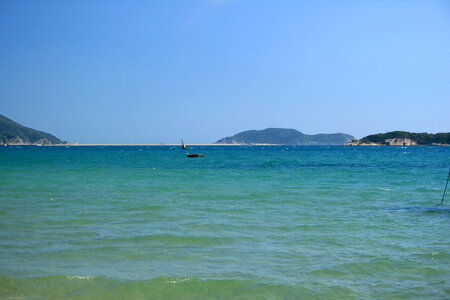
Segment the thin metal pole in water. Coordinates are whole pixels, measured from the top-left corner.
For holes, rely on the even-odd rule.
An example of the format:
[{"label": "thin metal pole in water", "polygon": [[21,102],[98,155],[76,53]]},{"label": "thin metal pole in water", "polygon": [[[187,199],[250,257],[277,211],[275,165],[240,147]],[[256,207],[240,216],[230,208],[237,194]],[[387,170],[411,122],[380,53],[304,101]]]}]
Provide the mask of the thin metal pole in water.
[{"label": "thin metal pole in water", "polygon": [[448,183],[450,176],[450,170],[449,168],[449,172],[446,184],[443,195],[441,202],[441,205],[443,205],[444,198],[446,193],[446,188],[447,190]]}]

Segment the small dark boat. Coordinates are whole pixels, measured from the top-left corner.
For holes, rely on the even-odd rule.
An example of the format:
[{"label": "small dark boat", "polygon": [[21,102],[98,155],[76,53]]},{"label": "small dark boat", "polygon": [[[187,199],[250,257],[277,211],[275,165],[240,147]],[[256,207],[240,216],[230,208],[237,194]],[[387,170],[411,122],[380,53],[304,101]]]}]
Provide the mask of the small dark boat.
[{"label": "small dark boat", "polygon": [[187,157],[189,158],[198,157],[202,157],[205,155],[201,154],[197,154],[187,153]]}]

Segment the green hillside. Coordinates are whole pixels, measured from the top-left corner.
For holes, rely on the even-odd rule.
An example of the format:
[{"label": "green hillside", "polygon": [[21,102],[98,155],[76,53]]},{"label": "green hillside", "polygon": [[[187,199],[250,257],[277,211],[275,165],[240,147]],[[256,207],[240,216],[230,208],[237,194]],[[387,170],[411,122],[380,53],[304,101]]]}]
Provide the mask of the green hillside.
[{"label": "green hillside", "polygon": [[0,114],[0,144],[22,144],[26,145],[35,144],[45,145],[62,144],[66,143],[56,137],[50,134],[25,127],[11,120]]},{"label": "green hillside", "polygon": [[270,144],[293,145],[341,145],[350,141],[354,137],[350,135],[341,133],[329,134],[324,134],[310,135],[304,134],[294,129],[272,128],[268,128],[263,130],[251,130],[242,132],[230,137],[223,138],[217,141],[216,144]]},{"label": "green hillside", "polygon": [[425,133],[413,133],[405,131],[391,131],[393,132],[382,133],[370,135],[365,137],[360,140],[362,143],[366,143],[387,144],[386,139],[402,138],[409,139],[413,141],[418,145],[446,144],[450,144],[450,133],[439,133],[435,134]]}]

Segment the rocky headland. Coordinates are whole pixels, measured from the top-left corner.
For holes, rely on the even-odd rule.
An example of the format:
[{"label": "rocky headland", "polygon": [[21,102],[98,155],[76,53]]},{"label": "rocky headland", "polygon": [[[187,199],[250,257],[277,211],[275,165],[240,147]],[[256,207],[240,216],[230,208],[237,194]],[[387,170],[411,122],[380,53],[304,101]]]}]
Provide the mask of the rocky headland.
[{"label": "rocky headland", "polygon": [[32,129],[21,125],[2,115],[0,115],[0,145],[58,145],[67,144],[67,142],[63,141],[52,135],[48,133]]},{"label": "rocky headland", "polygon": [[443,146],[450,146],[450,133],[439,133],[435,134],[423,133],[414,133],[403,131],[392,131],[394,132],[381,133],[367,136],[363,138],[358,140],[354,138],[349,142],[344,145],[351,146],[381,146],[385,145],[392,146],[416,146],[420,145]]}]

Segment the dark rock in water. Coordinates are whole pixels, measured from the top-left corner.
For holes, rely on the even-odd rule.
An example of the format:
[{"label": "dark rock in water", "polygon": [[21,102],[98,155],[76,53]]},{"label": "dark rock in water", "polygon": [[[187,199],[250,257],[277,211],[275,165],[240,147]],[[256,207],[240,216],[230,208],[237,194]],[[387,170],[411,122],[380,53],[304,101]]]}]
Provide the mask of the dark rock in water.
[{"label": "dark rock in water", "polygon": [[310,135],[304,134],[294,129],[272,128],[268,128],[263,130],[251,130],[242,132],[230,137],[223,138],[217,141],[216,144],[258,144],[293,145],[341,145],[347,143],[352,140],[353,136],[343,133]]},{"label": "dark rock in water", "polygon": [[21,145],[44,145],[67,144],[51,134],[39,131],[29,128],[23,126],[9,119],[2,115],[0,115],[0,145],[8,145],[12,144]]}]

